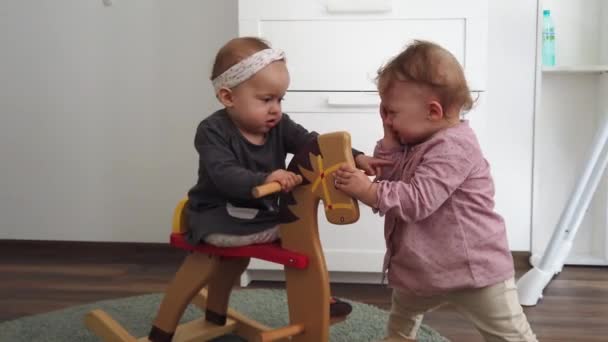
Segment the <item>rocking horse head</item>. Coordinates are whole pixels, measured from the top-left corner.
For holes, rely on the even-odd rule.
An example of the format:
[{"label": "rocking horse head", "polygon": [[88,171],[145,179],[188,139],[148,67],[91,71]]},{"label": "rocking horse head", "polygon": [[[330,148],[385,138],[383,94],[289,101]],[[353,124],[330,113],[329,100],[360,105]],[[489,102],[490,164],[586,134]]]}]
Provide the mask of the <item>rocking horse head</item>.
[{"label": "rocking horse head", "polygon": [[320,199],[323,203],[326,219],[333,224],[349,224],[355,222],[359,219],[359,210],[357,201],[337,189],[334,184],[334,173],[342,164],[347,163],[353,166],[355,165],[352,153],[350,135],[346,132],[337,132],[320,135],[297,153],[290,162],[288,170],[302,176],[302,184],[290,193],[283,194],[281,198],[281,214],[283,222],[292,222],[311,214],[303,210],[299,210],[305,202],[311,202],[315,209]]}]

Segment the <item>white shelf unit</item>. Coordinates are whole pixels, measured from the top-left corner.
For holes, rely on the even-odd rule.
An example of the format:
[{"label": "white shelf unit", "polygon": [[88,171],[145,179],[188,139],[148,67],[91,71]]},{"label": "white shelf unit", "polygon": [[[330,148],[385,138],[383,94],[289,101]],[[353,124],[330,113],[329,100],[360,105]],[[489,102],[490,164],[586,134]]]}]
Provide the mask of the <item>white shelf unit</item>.
[{"label": "white shelf unit", "polygon": [[[600,122],[608,117],[608,0],[544,0],[538,2],[538,43],[536,105],[534,143],[532,244],[532,263],[542,255],[576,182],[582,171],[591,147],[591,142]],[[608,265],[608,182],[605,174],[574,240],[574,245],[566,263],[572,265]],[[555,24],[556,36],[556,67],[545,67],[541,65],[542,46],[541,42],[543,9],[550,9]]]},{"label": "white shelf unit", "polygon": [[574,65],[572,66],[553,66],[549,67],[543,66],[542,70],[544,74],[545,73],[604,73],[608,72],[608,65]]}]

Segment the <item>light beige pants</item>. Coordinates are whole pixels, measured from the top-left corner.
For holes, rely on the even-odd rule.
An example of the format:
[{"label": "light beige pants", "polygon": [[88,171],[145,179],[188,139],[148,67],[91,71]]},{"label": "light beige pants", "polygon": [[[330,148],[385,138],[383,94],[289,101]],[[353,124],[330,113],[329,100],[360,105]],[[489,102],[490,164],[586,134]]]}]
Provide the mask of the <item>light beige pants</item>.
[{"label": "light beige pants", "polygon": [[486,342],[537,342],[536,338],[519,303],[515,282],[512,278],[503,282],[483,288],[458,291],[440,296],[426,297],[420,297],[394,289],[392,296],[392,305],[387,328],[388,334],[383,341],[387,342],[408,341],[414,341],[423,318],[423,314],[447,303],[454,305],[458,311],[471,321],[483,336]]}]

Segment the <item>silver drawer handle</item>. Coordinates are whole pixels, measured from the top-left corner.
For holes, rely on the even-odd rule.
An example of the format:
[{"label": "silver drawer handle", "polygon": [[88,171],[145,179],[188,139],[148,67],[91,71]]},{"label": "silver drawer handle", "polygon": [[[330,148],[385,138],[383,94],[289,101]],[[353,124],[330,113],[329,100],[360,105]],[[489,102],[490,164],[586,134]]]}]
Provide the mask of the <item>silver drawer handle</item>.
[{"label": "silver drawer handle", "polygon": [[369,13],[390,12],[392,9],[392,5],[391,0],[327,0],[327,11],[330,13]]}]

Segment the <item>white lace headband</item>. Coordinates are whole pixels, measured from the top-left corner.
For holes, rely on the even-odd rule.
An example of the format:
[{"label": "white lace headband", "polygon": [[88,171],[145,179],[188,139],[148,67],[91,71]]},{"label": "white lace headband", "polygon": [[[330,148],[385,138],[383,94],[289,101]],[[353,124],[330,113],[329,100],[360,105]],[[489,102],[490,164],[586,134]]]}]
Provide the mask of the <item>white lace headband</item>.
[{"label": "white lace headband", "polygon": [[222,88],[233,88],[251,77],[263,68],[275,61],[286,59],[283,51],[269,48],[257,52],[234,65],[212,80],[212,83],[216,93]]}]

